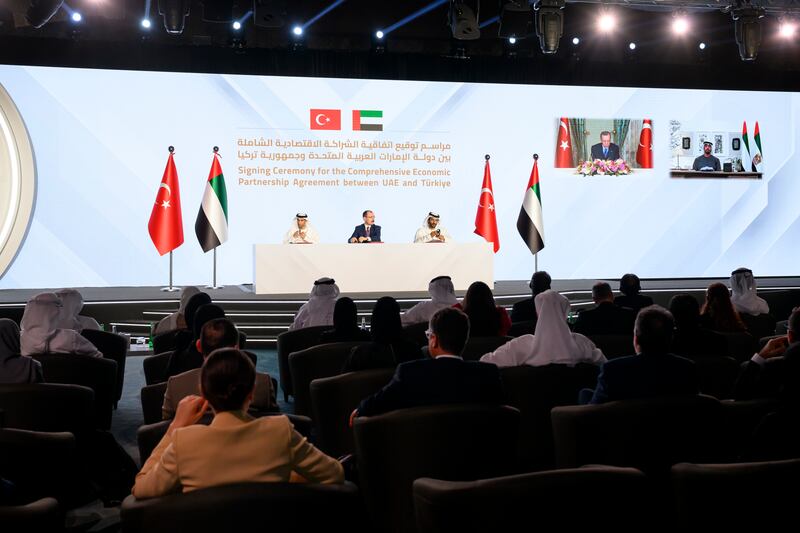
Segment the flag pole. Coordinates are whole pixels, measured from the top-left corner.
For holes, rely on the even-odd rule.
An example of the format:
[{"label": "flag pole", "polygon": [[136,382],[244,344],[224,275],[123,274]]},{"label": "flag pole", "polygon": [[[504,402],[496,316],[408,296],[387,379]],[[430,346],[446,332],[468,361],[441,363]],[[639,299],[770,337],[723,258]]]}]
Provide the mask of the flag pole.
[{"label": "flag pole", "polygon": [[[213,250],[213,260],[212,283],[210,286],[206,286],[206,288],[214,290],[223,288],[223,286],[217,286],[217,246]],[[213,149],[214,154],[218,154],[219,150],[219,146],[214,146]]]},{"label": "flag pole", "polygon": [[[534,261],[535,263],[534,272],[538,272],[538,252],[537,252],[535,253],[534,254]],[[539,155],[536,153],[533,154],[534,163],[535,165],[538,161]]]},{"label": "flag pole", "polygon": [[[170,258],[169,267],[169,286],[161,288],[161,291],[168,292],[173,292],[181,290],[173,286],[173,253],[172,249],[169,253],[169,260]],[[168,150],[170,154],[174,153],[174,146],[169,146]]]}]

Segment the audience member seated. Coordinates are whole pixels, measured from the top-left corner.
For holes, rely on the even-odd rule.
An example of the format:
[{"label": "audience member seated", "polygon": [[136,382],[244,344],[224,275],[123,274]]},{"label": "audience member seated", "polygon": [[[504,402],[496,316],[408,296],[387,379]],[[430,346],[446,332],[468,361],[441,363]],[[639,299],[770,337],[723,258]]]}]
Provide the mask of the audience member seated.
[{"label": "audience member seated", "polygon": [[699,357],[718,356],[728,356],[727,342],[722,335],[700,327],[700,307],[696,298],[688,294],[679,294],[672,297],[670,301],[670,311],[674,317],[676,327],[672,342],[671,353],[693,359]]},{"label": "audience member seated", "polygon": [[348,297],[342,297],[337,300],[334,308],[333,319],[333,329],[325,331],[320,335],[320,344],[339,342],[345,342],[368,341],[370,337],[369,333],[359,328],[357,317],[357,307],[354,301]]},{"label": "audience member seated", "polygon": [[195,339],[194,334],[194,318],[197,311],[201,306],[212,303],[211,297],[207,293],[199,292],[189,297],[184,314],[184,318],[186,325],[186,329],[178,330],[174,332],[174,340],[168,351],[180,351],[185,349],[194,343]]},{"label": "audience member seated", "polygon": [[592,309],[586,309],[581,311],[573,328],[575,332],[588,336],[595,335],[609,335],[618,334],[631,335],[636,314],[630,310],[615,305],[612,289],[607,282],[596,282],[592,289],[592,297],[596,307]]},{"label": "audience member seated", "polygon": [[392,368],[402,363],[420,358],[422,354],[418,346],[406,338],[402,328],[399,305],[393,297],[382,297],[376,303],[372,313],[370,330],[372,343],[354,347],[342,368],[343,373],[355,371],[383,368]]},{"label": "audience member seated", "polygon": [[580,334],[571,332],[566,321],[570,305],[569,300],[558,292],[548,290],[536,295],[535,300],[538,321],[535,335],[526,334],[511,340],[493,352],[483,355],[479,361],[495,364],[500,367],[519,366],[523,365],[540,366],[551,364],[563,364],[571,366],[581,363],[603,364],[607,359],[591,340]]},{"label": "audience member seated", "polygon": [[547,290],[551,290],[551,276],[545,271],[539,271],[534,273],[529,283],[529,287],[532,292],[532,297],[517,302],[513,305],[510,317],[513,323],[537,320],[537,313],[534,300],[537,295]]},{"label": "audience member seated", "polygon": [[2,318],[0,322],[0,384],[22,384],[37,383],[43,381],[41,363],[31,357],[20,354],[20,329],[13,320]]},{"label": "audience member seated", "polygon": [[[734,391],[734,398],[738,400],[746,400],[756,398],[777,398],[789,400],[794,400],[795,396],[800,397],[800,349],[800,310],[795,310],[789,320],[789,327],[787,335],[771,339],[761,350],[742,366]],[[784,398],[787,394],[791,397]]]},{"label": "audience member seated", "polygon": [[333,278],[322,277],[314,282],[314,286],[310,293],[309,300],[301,306],[292,324],[290,325],[289,330],[299,329],[309,327],[331,325],[333,324],[333,316],[335,304],[340,292],[340,291]]},{"label": "audience member seated", "polygon": [[[285,416],[264,417],[255,419],[246,414],[253,398],[256,376],[255,368],[248,357],[237,349],[221,349],[212,353],[204,362],[200,377],[202,396],[187,396],[179,403],[176,415],[163,438],[145,463],[137,476],[132,492],[137,499],[156,497],[173,492],[187,492],[208,487],[244,482],[288,482],[295,472],[310,482],[341,483],[344,479],[343,468],[339,462],[323,454],[298,433]],[[196,424],[210,405],[215,415],[209,426]]]},{"label": "audience member seated", "polygon": [[183,288],[178,311],[172,313],[160,320],[153,330],[155,335],[178,330],[187,329],[186,312],[188,303],[192,296],[200,292],[198,288],[194,286],[190,286]]},{"label": "audience member seated", "polygon": [[61,289],[55,293],[61,299],[62,305],[62,317],[58,327],[65,329],[72,329],[80,333],[83,329],[102,330],[99,324],[94,318],[86,316],[79,315],[84,306],[82,294],[75,289]]},{"label": "audience member seated", "polygon": [[382,390],[363,400],[351,416],[351,425],[354,416],[372,416],[400,409],[441,404],[474,403],[502,404],[506,401],[498,367],[492,364],[463,361],[457,354],[461,353],[470,335],[470,320],[466,314],[454,307],[438,311],[431,319],[428,333],[430,358],[400,364],[391,380]]},{"label": "audience member seated", "polygon": [[700,325],[704,328],[726,333],[745,332],[746,328],[739,315],[732,304],[728,288],[723,283],[713,283],[707,288],[706,295],[706,300],[701,312]]},{"label": "audience member seated", "polygon": [[54,293],[41,293],[27,301],[21,322],[22,329],[20,341],[21,355],[30,355],[50,353],[72,354],[99,357],[103,356],[94,345],[77,332],[71,329],[62,329],[58,327],[62,317],[62,304],[60,298]]},{"label": "audience member seated", "polygon": [[769,307],[766,301],[757,295],[756,284],[752,271],[746,268],[740,268],[733,271],[730,280],[732,293],[731,301],[737,312],[756,316],[769,313]]},{"label": "audience member seated", "polygon": [[193,316],[192,324],[193,328],[193,341],[180,350],[174,351],[169,359],[166,373],[166,377],[178,375],[193,369],[197,369],[201,367],[203,363],[203,356],[198,349],[201,331],[204,325],[208,322],[215,319],[225,317],[225,313],[223,309],[217,305],[213,304],[204,304],[197,309]]},{"label": "audience member seated", "polygon": [[[197,348],[205,360],[209,354],[218,349],[225,348],[238,348],[239,332],[232,322],[224,318],[218,318],[207,322],[202,328],[200,338],[197,343]],[[186,396],[200,394],[200,379],[201,369],[197,368],[169,378],[167,385],[162,407],[162,418],[171,420],[175,415],[178,404]],[[258,372],[256,378],[252,407],[261,411],[278,410],[275,394],[270,375]]]},{"label": "audience member seated", "polygon": [[511,320],[506,310],[502,307],[496,305],[491,289],[484,282],[474,282],[469,287],[466,294],[461,303],[455,304],[455,308],[463,310],[469,318],[470,324],[470,336],[475,337],[485,337],[506,336],[511,326]]},{"label": "audience member seated", "polygon": [[614,299],[614,303],[618,306],[630,309],[636,314],[641,309],[653,305],[653,301],[651,297],[640,295],[641,283],[639,277],[634,274],[630,273],[624,275],[620,280],[619,289],[622,294]]},{"label": "audience member seated", "polygon": [[452,281],[449,276],[439,276],[434,278],[429,282],[428,291],[431,297],[431,300],[419,302],[411,308],[402,314],[401,318],[403,326],[425,322],[427,323],[435,312],[443,308],[451,307],[458,302]]},{"label": "audience member seated", "polygon": [[594,391],[586,390],[581,391],[581,403],[589,403],[596,404],[619,400],[681,395],[698,395],[698,378],[694,363],[690,360],[669,353],[674,327],[673,317],[667,310],[655,305],[642,309],[637,316],[634,329],[634,345],[637,355],[610,360],[603,365]]}]

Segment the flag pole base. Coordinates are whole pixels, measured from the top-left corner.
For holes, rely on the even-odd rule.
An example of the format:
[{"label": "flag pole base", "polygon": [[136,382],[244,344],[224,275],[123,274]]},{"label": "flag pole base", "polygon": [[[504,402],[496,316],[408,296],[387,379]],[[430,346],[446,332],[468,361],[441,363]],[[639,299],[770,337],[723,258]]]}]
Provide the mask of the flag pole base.
[{"label": "flag pole base", "polygon": [[204,287],[207,289],[216,290],[225,288],[223,287],[225,286],[221,286],[209,285]]},{"label": "flag pole base", "polygon": [[165,292],[174,292],[182,290],[178,287],[164,287],[160,289],[160,291]]}]

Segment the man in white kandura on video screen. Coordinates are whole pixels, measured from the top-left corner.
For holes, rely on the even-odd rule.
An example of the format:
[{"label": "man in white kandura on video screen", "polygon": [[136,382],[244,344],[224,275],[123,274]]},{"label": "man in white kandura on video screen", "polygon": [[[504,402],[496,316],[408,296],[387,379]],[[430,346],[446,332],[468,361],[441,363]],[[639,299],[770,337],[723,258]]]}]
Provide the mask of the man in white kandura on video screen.
[{"label": "man in white kandura on video screen", "polygon": [[425,219],[421,228],[416,233],[414,242],[417,243],[442,242],[451,242],[451,236],[444,227],[440,225],[440,219],[439,215],[433,212],[429,212]]},{"label": "man in white kandura on video screen", "polygon": [[319,237],[316,231],[308,221],[307,213],[297,213],[293,220],[290,228],[285,234],[283,244],[313,244],[319,242]]}]

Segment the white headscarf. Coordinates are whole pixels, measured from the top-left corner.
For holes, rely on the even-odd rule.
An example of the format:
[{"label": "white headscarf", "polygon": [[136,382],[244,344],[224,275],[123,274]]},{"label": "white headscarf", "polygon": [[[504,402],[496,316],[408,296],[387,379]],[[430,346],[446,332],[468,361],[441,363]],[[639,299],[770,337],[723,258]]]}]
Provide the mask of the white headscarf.
[{"label": "white headscarf", "polygon": [[570,331],[566,319],[570,304],[567,298],[553,290],[547,290],[537,295],[534,300],[538,318],[535,335],[523,335],[510,341],[493,352],[482,356],[480,361],[494,363],[499,366],[518,366],[522,365],[541,366],[552,364],[566,364],[572,366],[579,363],[589,363],[600,364],[606,361],[605,356],[590,340],[582,335]]},{"label": "white headscarf", "polygon": [[86,355],[102,357],[102,355],[93,344],[72,329],[59,328],[59,323],[62,319],[63,307],[61,300],[55,293],[41,293],[29,300],[26,305],[21,322],[22,327],[21,336],[21,355],[29,355],[45,353],[60,353]]},{"label": "white headscarf", "polygon": [[423,301],[416,304],[401,315],[401,321],[404,326],[417,323],[428,322],[433,315],[442,308],[450,307],[458,302],[450,276],[440,276],[431,280],[429,283],[428,291],[432,299],[429,301]]},{"label": "white headscarf", "polygon": [[[450,242],[451,237],[445,228],[440,225],[440,218],[437,213],[429,212],[424,219],[421,227],[417,231],[415,235],[415,243],[427,243],[438,239],[430,235],[431,232],[438,229],[445,240],[445,242]],[[428,218],[434,218],[437,224],[432,228],[428,225]]]},{"label": "white headscarf", "polygon": [[87,329],[100,330],[99,324],[94,318],[80,315],[80,311],[83,309],[84,303],[81,293],[75,289],[67,288],[56,291],[55,294],[61,299],[62,305],[62,310],[58,328],[71,329],[78,332]]},{"label": "white headscarf", "polygon": [[[301,231],[298,224],[298,220],[299,216],[295,216],[292,221],[289,229],[285,234],[283,242],[284,244],[297,243],[319,243],[319,235],[309,220],[305,217],[301,217],[306,219],[306,225],[304,230],[306,234],[304,239],[294,236],[295,232]],[[302,215],[299,212],[298,215]]]},{"label": "white headscarf", "polygon": [[340,291],[334,280],[330,278],[325,277],[316,280],[309,297],[309,301],[302,305],[289,329],[291,330],[322,325],[333,325],[333,313],[336,301],[339,295]]},{"label": "white headscarf", "polygon": [[195,286],[188,286],[183,288],[178,311],[175,312],[168,315],[159,321],[154,330],[154,334],[160,334],[181,329],[181,324],[179,324],[179,319],[183,318],[185,322],[184,314],[188,303],[192,296],[199,293],[201,291]]},{"label": "white headscarf", "polygon": [[766,301],[757,295],[755,279],[751,270],[744,268],[740,268],[731,273],[730,281],[732,292],[731,300],[737,311],[753,315],[756,315],[769,313],[769,307]]}]

